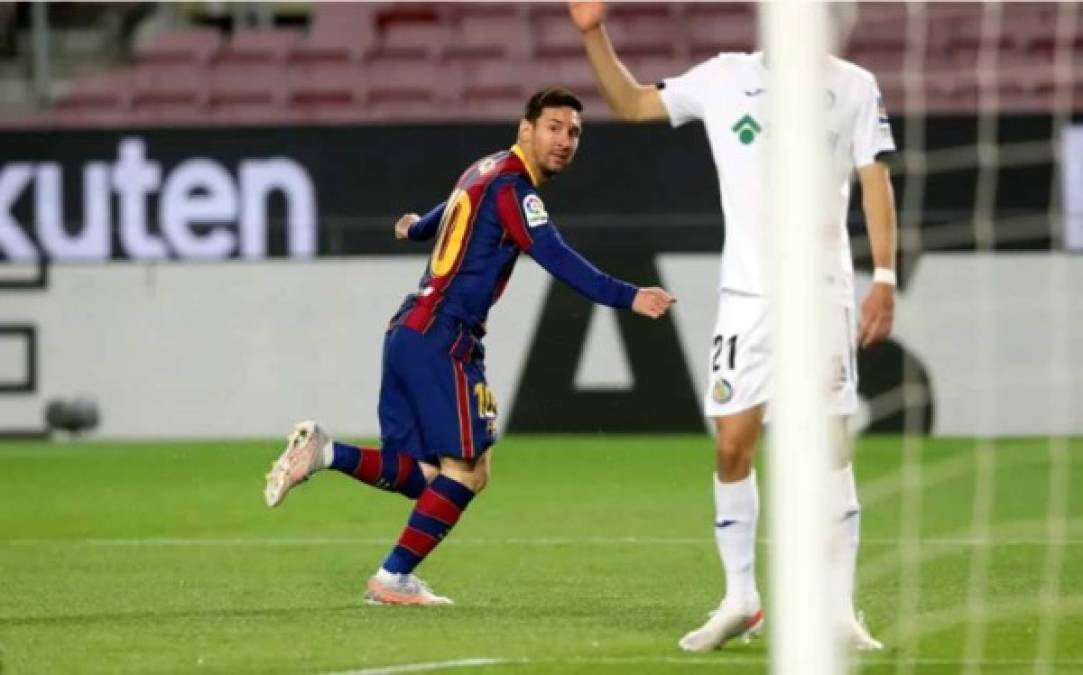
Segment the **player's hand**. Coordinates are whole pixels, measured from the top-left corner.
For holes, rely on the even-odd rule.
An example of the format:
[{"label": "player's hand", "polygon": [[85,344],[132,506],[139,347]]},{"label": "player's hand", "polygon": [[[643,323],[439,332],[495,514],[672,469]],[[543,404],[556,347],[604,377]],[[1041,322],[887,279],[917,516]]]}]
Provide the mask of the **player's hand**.
[{"label": "player's hand", "polygon": [[569,10],[572,21],[581,32],[586,32],[591,30],[600,26],[605,17],[606,7],[604,2],[568,2]]},{"label": "player's hand", "polygon": [[661,318],[676,301],[676,298],[663,289],[656,287],[639,289],[633,301],[631,308],[634,313],[654,319]]},{"label": "player's hand", "polygon": [[414,213],[410,213],[402,215],[395,224],[394,229],[395,238],[400,240],[408,238],[410,227],[420,220],[419,214]]},{"label": "player's hand", "polygon": [[868,347],[885,339],[890,334],[893,322],[894,308],[894,288],[890,285],[883,283],[874,283],[868,293],[862,305],[861,319],[859,328],[858,341],[863,348]]}]

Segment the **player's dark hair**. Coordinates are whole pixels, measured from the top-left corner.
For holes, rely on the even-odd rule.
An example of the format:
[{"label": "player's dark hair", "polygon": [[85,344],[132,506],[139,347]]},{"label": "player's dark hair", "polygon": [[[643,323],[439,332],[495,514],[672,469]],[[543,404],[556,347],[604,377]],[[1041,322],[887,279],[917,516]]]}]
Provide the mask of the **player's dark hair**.
[{"label": "player's dark hair", "polygon": [[538,119],[545,108],[552,107],[569,107],[578,112],[582,112],[583,106],[580,100],[568,89],[561,87],[551,87],[536,92],[527,101],[523,117],[532,124]]}]

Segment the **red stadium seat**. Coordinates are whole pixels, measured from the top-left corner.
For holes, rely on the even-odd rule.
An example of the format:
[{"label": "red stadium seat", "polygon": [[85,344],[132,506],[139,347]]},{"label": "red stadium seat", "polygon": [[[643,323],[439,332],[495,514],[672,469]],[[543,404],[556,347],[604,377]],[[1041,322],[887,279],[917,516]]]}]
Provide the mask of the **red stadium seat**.
[{"label": "red stadium seat", "polygon": [[305,108],[309,110],[324,109],[351,109],[365,99],[370,77],[368,70],[364,65],[357,63],[320,63],[316,64],[302,64],[291,66],[287,73],[289,106]]},{"label": "red stadium seat", "polygon": [[578,56],[582,58],[584,54],[581,35],[569,19],[566,8],[561,4],[542,3],[531,6],[531,20],[536,54],[543,57],[558,56]]},{"label": "red stadium seat", "polygon": [[276,106],[259,103],[235,102],[223,102],[212,107],[207,118],[210,123],[229,125],[261,125],[270,124],[281,125],[302,121],[295,111],[284,106]]},{"label": "red stadium seat", "polygon": [[280,106],[284,105],[288,88],[286,73],[284,66],[266,61],[265,63],[223,63],[210,70],[210,101],[213,106],[230,105],[249,105]]},{"label": "red stadium seat", "polygon": [[133,69],[119,69],[106,71],[87,73],[77,77],[72,81],[69,90],[59,101],[59,108],[68,110],[77,108],[85,110],[120,111],[126,110],[131,104],[135,74]]},{"label": "red stadium seat", "polygon": [[618,53],[627,58],[645,55],[656,56],[668,56],[677,53],[676,45],[682,38],[680,27],[683,11],[679,11],[677,7],[661,3],[614,3],[607,16],[607,29]]},{"label": "red stadium seat", "polygon": [[222,35],[217,29],[207,28],[183,28],[159,33],[153,37],[150,43],[137,49],[135,55],[137,62],[147,64],[206,64],[217,54],[223,43]]},{"label": "red stadium seat", "polygon": [[127,119],[132,125],[166,126],[197,126],[206,125],[209,121],[208,107],[201,105],[167,101],[153,101],[135,105]]},{"label": "red stadium seat", "polygon": [[299,31],[288,29],[243,29],[236,32],[221,50],[217,58],[216,63],[258,63],[262,62],[281,63],[285,61],[290,52],[300,45],[304,34]]},{"label": "red stadium seat", "polygon": [[299,44],[290,51],[290,59],[299,62],[341,61],[359,60],[377,47],[377,35],[375,21],[375,6],[366,3],[344,2],[313,2],[312,21],[308,34]]},{"label": "red stadium seat", "polygon": [[748,52],[757,50],[757,27],[754,10],[746,4],[701,4],[691,3],[685,6],[683,34],[687,50],[693,62],[699,62],[720,52]]},{"label": "red stadium seat", "polygon": [[463,58],[510,58],[523,59],[528,57],[533,48],[533,32],[529,24],[528,10],[525,6],[491,5],[473,3],[449,4],[454,31],[446,49],[448,56]]},{"label": "red stadium seat", "polygon": [[150,63],[137,66],[135,71],[133,104],[137,107],[148,104],[203,105],[207,102],[209,91],[208,69],[195,65]]},{"label": "red stadium seat", "polygon": [[462,75],[453,67],[446,64],[432,64],[409,59],[380,58],[369,61],[367,65],[368,75],[368,90],[367,103],[380,102],[430,102],[449,101],[457,99],[462,88]]},{"label": "red stadium seat", "polygon": [[452,29],[436,10],[426,6],[413,7],[408,5],[379,13],[377,19],[379,38],[376,54],[383,57],[398,58],[435,59],[442,56],[451,38]]},{"label": "red stadium seat", "polygon": [[487,59],[464,63],[462,68],[463,78],[463,97],[468,101],[480,99],[515,99],[521,102],[525,97],[525,90],[534,85],[529,75],[532,71],[520,63],[510,62],[500,59]]}]

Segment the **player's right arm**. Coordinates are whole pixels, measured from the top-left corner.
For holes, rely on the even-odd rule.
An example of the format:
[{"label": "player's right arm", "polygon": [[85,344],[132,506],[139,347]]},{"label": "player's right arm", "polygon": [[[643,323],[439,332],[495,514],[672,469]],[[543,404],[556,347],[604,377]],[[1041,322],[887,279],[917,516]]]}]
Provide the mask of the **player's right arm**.
[{"label": "player's right arm", "polygon": [[569,2],[569,11],[573,22],[581,32],[588,57],[606,101],[617,116],[622,120],[641,122],[668,120],[669,116],[657,86],[640,84],[618,58],[604,27],[605,2]]}]

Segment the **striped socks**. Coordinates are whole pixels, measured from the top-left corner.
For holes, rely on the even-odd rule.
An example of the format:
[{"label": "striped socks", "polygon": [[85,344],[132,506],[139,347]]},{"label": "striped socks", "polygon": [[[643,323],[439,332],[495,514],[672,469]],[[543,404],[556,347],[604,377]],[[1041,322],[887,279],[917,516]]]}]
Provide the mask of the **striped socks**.
[{"label": "striped socks", "polygon": [[384,570],[398,574],[410,574],[447,534],[456,523],[474,496],[472,491],[460,483],[444,475],[438,475],[421,494],[404,530],[395,546],[383,564]]},{"label": "striped socks", "polygon": [[387,448],[379,449],[357,447],[333,441],[330,467],[380,489],[399,493],[411,499],[416,499],[424,492],[426,485],[424,475],[417,461],[410,455]]}]

